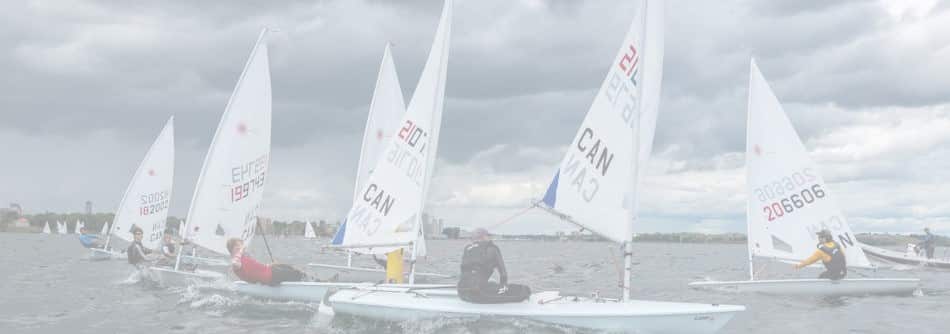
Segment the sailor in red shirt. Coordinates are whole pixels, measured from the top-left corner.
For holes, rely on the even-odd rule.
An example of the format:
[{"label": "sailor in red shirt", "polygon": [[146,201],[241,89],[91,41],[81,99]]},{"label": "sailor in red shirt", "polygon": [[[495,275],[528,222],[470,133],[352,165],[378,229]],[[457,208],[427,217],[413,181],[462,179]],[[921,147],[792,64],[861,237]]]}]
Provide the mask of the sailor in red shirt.
[{"label": "sailor in red shirt", "polygon": [[312,281],[307,274],[289,265],[283,264],[262,264],[249,255],[244,252],[244,243],[242,239],[233,238],[228,240],[227,247],[231,255],[231,267],[234,273],[241,279],[246,282],[276,286],[283,282],[306,281]]}]

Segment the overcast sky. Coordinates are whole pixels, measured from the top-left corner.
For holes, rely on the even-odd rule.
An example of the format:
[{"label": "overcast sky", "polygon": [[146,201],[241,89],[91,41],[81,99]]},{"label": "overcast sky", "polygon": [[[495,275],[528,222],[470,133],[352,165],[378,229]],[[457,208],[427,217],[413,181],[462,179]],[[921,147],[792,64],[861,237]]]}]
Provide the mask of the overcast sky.
[{"label": "overcast sky", "polygon": [[[407,103],[430,48],[442,1],[173,1],[151,2],[79,1],[12,1],[0,13],[0,135],[0,203],[17,202],[28,212],[81,211],[86,199],[94,202],[96,211],[114,211],[138,163],[168,117],[176,116],[177,162],[171,214],[185,215],[202,161],[223,109],[262,26],[280,28],[269,40],[273,90],[273,150],[264,213],[279,219],[340,219],[349,208],[362,132],[384,44],[390,42]],[[950,235],[950,92],[950,1],[775,1],[733,0],[729,1],[668,1],[666,8],[666,56],[657,137],[645,184],[640,231],[745,231],[744,158],[748,63],[754,55],[856,231],[916,232],[925,226]],[[635,14],[637,1],[458,0],[455,6],[441,144],[428,205],[429,212],[446,219],[446,225],[479,226],[492,224],[541,196],[590,104]],[[575,229],[541,213],[531,213],[499,228],[497,232],[547,232]]]}]

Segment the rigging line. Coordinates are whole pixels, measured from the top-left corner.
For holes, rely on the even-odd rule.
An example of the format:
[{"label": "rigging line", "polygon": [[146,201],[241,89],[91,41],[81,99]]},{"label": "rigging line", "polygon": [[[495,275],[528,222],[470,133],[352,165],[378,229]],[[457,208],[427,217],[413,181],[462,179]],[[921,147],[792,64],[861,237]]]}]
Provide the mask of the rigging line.
[{"label": "rigging line", "polygon": [[760,274],[765,271],[769,263],[768,262],[764,262],[759,268],[759,269],[755,271],[755,277],[760,277]]},{"label": "rigging line", "polygon": [[264,242],[267,251],[272,263],[276,263],[276,262],[270,248],[265,234],[264,231],[261,226],[260,221],[259,219],[256,220],[257,230],[261,232],[259,234],[262,238]]},{"label": "rigging line", "polygon": [[516,218],[521,216],[525,214],[538,205],[542,201],[536,201],[526,208],[523,209],[493,224],[482,227],[489,230],[508,223],[512,221]]}]

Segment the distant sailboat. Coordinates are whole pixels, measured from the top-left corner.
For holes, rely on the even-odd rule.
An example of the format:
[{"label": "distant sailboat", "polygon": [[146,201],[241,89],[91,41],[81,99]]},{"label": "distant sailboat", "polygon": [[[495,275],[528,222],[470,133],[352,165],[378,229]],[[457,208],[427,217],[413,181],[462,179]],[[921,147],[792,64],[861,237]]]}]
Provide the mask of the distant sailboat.
[{"label": "distant sailboat", "polygon": [[74,226],[74,234],[78,234],[82,233],[80,232],[84,225],[83,221],[77,220]]},{"label": "distant sailboat", "polygon": [[778,294],[837,295],[861,295],[875,293],[911,293],[918,287],[919,279],[885,279],[865,278],[833,280],[815,279],[756,280],[753,259],[758,258],[790,263],[796,263],[810,256],[816,249],[817,240],[816,232],[825,229],[830,231],[844,252],[848,266],[855,268],[871,268],[870,264],[814,162],[809,157],[805,148],[779,102],[753,60],[750,65],[746,161],[747,185],[747,214],[749,265],[749,281],[715,281],[690,283],[691,287],[720,289],[732,292],[754,292]]},{"label": "distant sailboat", "polygon": [[46,221],[43,228],[42,233],[45,234],[51,234],[51,231],[50,226],[48,221]]},{"label": "distant sailboat", "polygon": [[63,235],[69,234],[68,233],[68,228],[65,222],[63,222],[57,221],[57,233]]},{"label": "distant sailboat", "polygon": [[107,235],[109,231],[109,227],[110,223],[106,221],[107,222],[103,222],[100,232],[100,235]]},{"label": "distant sailboat", "polygon": [[315,239],[316,235],[314,229],[310,221],[306,221],[304,222],[305,226],[305,231],[304,238],[309,239]]},{"label": "distant sailboat", "polygon": [[[271,86],[267,41],[268,29],[264,28],[260,34],[221,118],[204,161],[187,216],[185,237],[196,245],[223,256],[230,256],[225,244],[229,238],[239,238],[249,245],[253,238],[263,200],[264,188],[268,176],[271,147],[271,111],[272,107]],[[189,284],[195,280],[216,280],[224,277],[221,273],[201,270],[193,272],[181,270],[180,264],[183,251],[179,253],[179,258],[174,268],[150,267],[164,285],[178,285]]]},{"label": "distant sailboat", "polygon": [[117,238],[127,242],[133,242],[132,228],[137,227],[143,230],[142,246],[149,249],[157,249],[160,245],[170,202],[174,176],[175,147],[174,140],[174,117],[170,117],[157,137],[150,147],[142,161],[136,170],[117,209],[111,229],[105,230],[109,223],[102,225],[107,235],[106,242],[103,249],[92,249],[90,258],[97,260],[118,259],[125,258],[125,254],[111,249],[113,238]]}]

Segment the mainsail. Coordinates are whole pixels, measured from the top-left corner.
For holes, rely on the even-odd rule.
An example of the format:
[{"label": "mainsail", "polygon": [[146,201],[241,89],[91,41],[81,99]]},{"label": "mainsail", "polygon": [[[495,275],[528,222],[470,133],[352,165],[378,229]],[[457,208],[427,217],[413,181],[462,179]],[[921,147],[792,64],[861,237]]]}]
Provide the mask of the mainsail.
[{"label": "mainsail", "polygon": [[106,221],[105,223],[104,221],[100,231],[101,236],[102,235],[107,235],[109,231],[109,225],[110,223]]},{"label": "mainsail", "polygon": [[643,167],[650,155],[655,129],[662,77],[663,53],[663,3],[648,5],[648,1],[644,1],[623,42],[579,130],[571,144],[544,196],[542,202],[545,206],[575,223],[613,241],[621,243],[630,241],[637,206],[636,189]]},{"label": "mainsail", "polygon": [[142,243],[145,248],[157,248],[160,244],[168,212],[173,184],[175,151],[174,146],[174,117],[171,116],[147,152],[134,174],[120,202],[114,218],[107,246],[113,236],[129,242],[133,240],[131,231],[134,225],[140,228],[144,231]]},{"label": "mainsail", "polygon": [[51,231],[50,226],[48,221],[46,221],[42,231],[42,233],[47,234],[51,234]]},{"label": "mainsail", "polygon": [[747,188],[747,221],[749,232],[749,251],[751,256],[789,261],[798,261],[806,258],[814,252],[818,242],[815,233],[823,229],[828,229],[845,251],[848,266],[867,267],[871,266],[814,162],[810,159],[800,139],[779,102],[753,60],[750,66],[746,158]]},{"label": "mainsail", "polygon": [[[421,217],[437,150],[443,105],[452,13],[452,0],[445,3],[440,21],[429,56],[408,108],[396,125],[391,127],[392,131],[385,148],[365,182],[358,185],[354,203],[347,216],[346,223],[342,225],[332,243],[341,247],[364,248],[369,252],[379,254],[392,249],[387,247],[408,245],[417,240],[420,234]],[[388,107],[397,105],[393,102]]]},{"label": "mainsail", "polygon": [[304,222],[305,226],[305,233],[304,237],[308,239],[311,239],[316,238],[316,235],[312,225],[310,221],[306,221]]},{"label": "mainsail", "polygon": [[230,238],[239,238],[251,242],[262,204],[264,187],[269,165],[271,137],[271,86],[266,38],[267,29],[263,29],[230,99],[214,135],[197,183],[187,218],[186,238],[200,246],[221,254],[228,254],[225,243]]},{"label": "mainsail", "polygon": [[83,221],[77,220],[74,226],[74,234],[80,234],[82,229],[84,225]]}]

